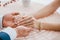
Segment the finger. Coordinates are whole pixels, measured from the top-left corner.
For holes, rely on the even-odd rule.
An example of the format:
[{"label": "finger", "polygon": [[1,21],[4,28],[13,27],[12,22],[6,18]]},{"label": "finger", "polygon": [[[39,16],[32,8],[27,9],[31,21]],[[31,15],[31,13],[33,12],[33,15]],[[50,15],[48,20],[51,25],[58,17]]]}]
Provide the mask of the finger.
[{"label": "finger", "polygon": [[33,22],[33,20],[31,19],[26,21],[20,22],[20,25],[27,24],[31,22]]},{"label": "finger", "polygon": [[27,16],[23,16],[22,19],[29,17]]},{"label": "finger", "polygon": [[[15,22],[16,24],[20,25],[27,24],[34,21],[33,20],[31,17],[24,17],[26,18],[24,19],[22,19],[19,17],[18,17]],[[22,21],[20,20],[24,20],[24,21]],[[26,19],[27,19],[29,20],[25,20]],[[20,21],[20,22],[19,23],[19,21]]]},{"label": "finger", "polygon": [[27,26],[34,25],[34,23],[32,22],[24,24],[21,25]]},{"label": "finger", "polygon": [[27,17],[27,16],[20,18],[22,17],[16,16],[15,18],[15,22],[19,24],[20,21],[20,23],[31,19],[31,17]]},{"label": "finger", "polygon": [[26,17],[23,19],[19,21],[22,22],[23,22],[27,20],[29,20],[33,17]]},{"label": "finger", "polygon": [[17,16],[15,16],[14,19],[15,23],[18,24],[19,24],[19,22],[23,20],[23,19],[27,17],[25,16],[26,17],[22,17],[19,15]]},{"label": "finger", "polygon": [[19,14],[18,16],[14,16],[14,20],[15,24],[19,24],[20,20],[22,20],[21,16]]},{"label": "finger", "polygon": [[[26,19],[31,18],[27,16],[22,16],[24,17],[19,16],[16,16],[17,20],[20,21],[24,21]],[[20,20],[20,17],[22,18]]]},{"label": "finger", "polygon": [[33,19],[31,19],[26,21],[20,22],[19,23],[20,25],[27,24],[31,22],[33,23]]}]

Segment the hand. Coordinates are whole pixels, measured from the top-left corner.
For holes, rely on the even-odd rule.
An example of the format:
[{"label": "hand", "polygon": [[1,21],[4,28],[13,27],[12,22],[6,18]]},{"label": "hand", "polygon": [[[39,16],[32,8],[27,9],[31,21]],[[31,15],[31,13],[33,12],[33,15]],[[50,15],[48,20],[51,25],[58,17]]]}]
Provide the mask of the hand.
[{"label": "hand", "polygon": [[24,16],[26,17],[21,17],[19,13],[10,13],[12,14],[8,14],[4,16],[3,21],[3,26],[5,27],[9,26],[15,28],[15,27],[23,25],[28,27],[33,28],[36,26],[34,25],[36,21],[34,21],[36,20],[32,18],[34,17]]},{"label": "hand", "polygon": [[32,27],[33,29],[34,25],[34,19],[32,17],[26,16],[25,17],[21,17],[20,19],[20,17],[16,17],[15,22],[18,26],[24,25],[24,26],[28,27]]},{"label": "hand", "polygon": [[18,26],[20,27],[16,27],[17,35],[17,37],[25,37],[29,35],[29,33],[33,30],[30,28],[28,28],[24,26]]},{"label": "hand", "polygon": [[[20,17],[20,14],[18,13],[12,13],[10,14],[6,14],[3,19],[3,26],[5,27],[9,26],[15,28],[15,27],[23,25],[29,27],[27,26],[33,27],[34,26],[33,23],[34,25],[32,17],[27,17],[29,16],[24,17]],[[19,15],[19,16],[18,17],[18,15]],[[17,18],[17,19],[16,20],[16,18]]]},{"label": "hand", "polygon": [[40,27],[40,24],[35,18],[27,16],[20,18],[17,16],[15,20],[15,23],[19,26],[21,26],[22,25],[27,27],[30,28],[40,29],[39,25]]},{"label": "hand", "polygon": [[15,28],[17,25],[14,24],[14,16],[16,16],[20,14],[16,12],[17,13],[13,13],[4,15],[3,20],[3,26],[5,27],[9,26]]}]

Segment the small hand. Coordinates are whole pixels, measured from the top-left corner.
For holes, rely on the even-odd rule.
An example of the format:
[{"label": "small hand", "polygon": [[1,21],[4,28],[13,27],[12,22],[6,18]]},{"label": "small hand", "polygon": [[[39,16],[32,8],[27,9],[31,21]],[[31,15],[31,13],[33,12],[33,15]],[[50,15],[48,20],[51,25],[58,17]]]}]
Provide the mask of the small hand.
[{"label": "small hand", "polygon": [[14,13],[12,13],[4,15],[3,20],[3,26],[5,27],[9,26],[15,28],[16,26],[14,23],[14,16],[16,16],[20,14],[16,12]]}]

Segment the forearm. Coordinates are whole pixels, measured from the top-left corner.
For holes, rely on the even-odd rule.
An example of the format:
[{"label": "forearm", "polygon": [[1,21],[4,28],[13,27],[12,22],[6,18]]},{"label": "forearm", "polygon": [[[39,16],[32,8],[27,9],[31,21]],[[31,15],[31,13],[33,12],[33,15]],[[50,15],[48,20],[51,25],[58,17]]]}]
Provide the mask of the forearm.
[{"label": "forearm", "polygon": [[45,30],[49,30],[60,31],[60,24],[48,23],[41,23],[40,28],[40,29]]},{"label": "forearm", "polygon": [[50,15],[53,14],[60,5],[60,1],[55,1],[50,4],[46,6],[33,15],[36,19],[42,18]]}]

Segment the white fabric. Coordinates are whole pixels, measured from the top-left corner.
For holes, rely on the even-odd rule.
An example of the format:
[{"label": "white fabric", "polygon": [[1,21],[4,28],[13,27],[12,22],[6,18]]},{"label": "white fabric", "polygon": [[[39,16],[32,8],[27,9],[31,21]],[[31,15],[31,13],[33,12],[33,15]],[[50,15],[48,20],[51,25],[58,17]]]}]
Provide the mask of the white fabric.
[{"label": "white fabric", "polygon": [[16,30],[10,27],[8,27],[4,29],[1,31],[6,33],[10,36],[11,40],[14,40],[17,36]]},{"label": "white fabric", "polygon": [[2,27],[2,23],[3,15],[0,15],[0,30]]}]

